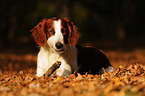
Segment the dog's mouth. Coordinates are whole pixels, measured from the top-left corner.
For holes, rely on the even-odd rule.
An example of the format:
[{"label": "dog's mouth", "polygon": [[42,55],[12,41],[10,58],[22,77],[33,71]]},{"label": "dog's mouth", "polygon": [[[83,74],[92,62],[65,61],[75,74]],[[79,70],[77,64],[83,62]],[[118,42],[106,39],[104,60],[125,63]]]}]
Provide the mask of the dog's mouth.
[{"label": "dog's mouth", "polygon": [[56,52],[63,53],[66,49],[67,48],[63,48],[59,49],[55,49]]}]

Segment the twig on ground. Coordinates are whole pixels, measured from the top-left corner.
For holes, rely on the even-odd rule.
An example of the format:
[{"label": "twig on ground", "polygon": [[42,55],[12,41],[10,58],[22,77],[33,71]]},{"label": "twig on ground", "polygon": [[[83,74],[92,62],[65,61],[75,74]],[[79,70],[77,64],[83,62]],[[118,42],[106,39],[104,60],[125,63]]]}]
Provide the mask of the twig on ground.
[{"label": "twig on ground", "polygon": [[45,74],[46,77],[48,77],[52,74],[60,67],[61,63],[62,62],[58,61],[52,65]]}]

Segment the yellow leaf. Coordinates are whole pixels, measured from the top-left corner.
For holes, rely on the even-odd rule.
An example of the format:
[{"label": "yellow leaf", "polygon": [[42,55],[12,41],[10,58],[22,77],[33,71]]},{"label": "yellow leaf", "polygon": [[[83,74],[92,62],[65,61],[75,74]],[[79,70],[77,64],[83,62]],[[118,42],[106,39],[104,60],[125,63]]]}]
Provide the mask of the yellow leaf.
[{"label": "yellow leaf", "polygon": [[59,81],[65,79],[62,77],[58,77],[52,81],[55,83]]}]

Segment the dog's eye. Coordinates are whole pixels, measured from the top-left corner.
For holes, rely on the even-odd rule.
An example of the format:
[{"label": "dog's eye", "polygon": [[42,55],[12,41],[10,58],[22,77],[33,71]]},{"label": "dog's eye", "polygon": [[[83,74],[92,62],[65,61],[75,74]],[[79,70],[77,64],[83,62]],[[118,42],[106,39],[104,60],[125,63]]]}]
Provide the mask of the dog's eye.
[{"label": "dog's eye", "polygon": [[62,30],[62,34],[65,35],[66,35],[67,30],[63,28]]},{"label": "dog's eye", "polygon": [[52,34],[54,34],[56,33],[52,30],[50,30],[48,31]]}]

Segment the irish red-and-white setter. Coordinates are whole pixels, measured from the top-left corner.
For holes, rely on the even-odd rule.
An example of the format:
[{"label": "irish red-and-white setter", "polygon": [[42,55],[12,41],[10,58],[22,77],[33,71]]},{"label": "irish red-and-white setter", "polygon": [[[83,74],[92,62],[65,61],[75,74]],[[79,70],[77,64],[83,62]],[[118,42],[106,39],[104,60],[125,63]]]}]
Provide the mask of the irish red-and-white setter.
[{"label": "irish red-and-white setter", "polygon": [[47,72],[47,71],[56,61],[60,61],[61,62],[61,66],[55,71],[56,75],[63,76],[68,76],[74,72],[75,71],[80,72],[78,73],[84,74],[87,72],[91,74],[97,74],[95,73],[101,74],[104,72],[102,68],[104,68],[106,72],[111,72],[113,71],[113,67],[111,65],[109,61],[102,51],[94,47],[88,46],[84,47],[77,45],[76,45],[78,40],[80,36],[80,34],[77,29],[77,28],[69,19],[65,18],[62,19],[58,18],[52,18],[50,19],[44,19],[37,25],[30,31],[32,31],[32,35],[34,38],[36,43],[40,46],[40,50],[38,54],[37,61],[37,72],[36,76],[40,77]]}]

